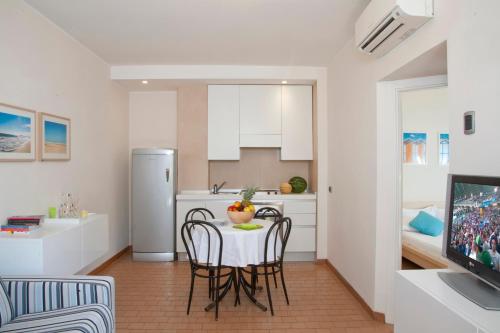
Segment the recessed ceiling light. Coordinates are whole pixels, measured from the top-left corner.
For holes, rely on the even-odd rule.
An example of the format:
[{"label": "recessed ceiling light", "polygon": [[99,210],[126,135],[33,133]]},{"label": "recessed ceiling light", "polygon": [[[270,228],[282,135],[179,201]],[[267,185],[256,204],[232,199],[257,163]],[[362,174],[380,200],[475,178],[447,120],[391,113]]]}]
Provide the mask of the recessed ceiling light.
[{"label": "recessed ceiling light", "polygon": [[142,84],[148,84],[148,80],[142,80]]},{"label": "recessed ceiling light", "polygon": [[287,84],[287,82],[288,81],[284,80],[280,83],[285,84]]}]

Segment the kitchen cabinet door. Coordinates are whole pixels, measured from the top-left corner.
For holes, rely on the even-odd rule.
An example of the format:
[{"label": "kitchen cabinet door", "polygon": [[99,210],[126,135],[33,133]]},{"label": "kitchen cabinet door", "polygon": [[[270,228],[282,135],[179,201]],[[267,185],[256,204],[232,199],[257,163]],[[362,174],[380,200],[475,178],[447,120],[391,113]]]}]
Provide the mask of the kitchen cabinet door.
[{"label": "kitchen cabinet door", "polygon": [[281,146],[281,111],[282,97],[281,86],[277,85],[240,85],[240,146],[243,147],[277,147]]},{"label": "kitchen cabinet door", "polygon": [[302,226],[292,225],[292,227],[286,248],[286,252],[312,252],[316,251],[316,228],[313,226]]},{"label": "kitchen cabinet door", "polygon": [[313,135],[312,112],[312,86],[299,85],[282,86],[283,92],[282,119],[281,160],[313,160]]},{"label": "kitchen cabinet door", "polygon": [[239,85],[208,85],[208,160],[240,160],[240,147],[239,142],[240,138],[239,123]]}]

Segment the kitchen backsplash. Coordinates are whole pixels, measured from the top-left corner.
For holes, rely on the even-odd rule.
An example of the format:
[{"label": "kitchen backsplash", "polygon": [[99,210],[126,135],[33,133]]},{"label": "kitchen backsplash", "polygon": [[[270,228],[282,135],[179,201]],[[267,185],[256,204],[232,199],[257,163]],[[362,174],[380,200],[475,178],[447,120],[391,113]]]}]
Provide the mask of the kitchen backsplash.
[{"label": "kitchen backsplash", "polygon": [[209,161],[209,181],[211,186],[226,181],[225,188],[241,188],[250,185],[256,185],[265,188],[279,188],[279,184],[288,180],[294,176],[300,176],[306,179],[310,184],[311,172],[311,161],[284,161],[280,160],[280,149],[274,148],[241,148],[240,161]]}]

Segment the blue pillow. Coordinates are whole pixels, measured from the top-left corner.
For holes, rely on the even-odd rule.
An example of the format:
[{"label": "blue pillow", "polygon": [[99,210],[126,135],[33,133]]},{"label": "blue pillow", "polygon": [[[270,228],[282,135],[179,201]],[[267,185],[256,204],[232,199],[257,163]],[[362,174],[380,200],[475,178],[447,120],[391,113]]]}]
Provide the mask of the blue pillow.
[{"label": "blue pillow", "polygon": [[408,225],[414,228],[421,233],[427,235],[435,237],[441,235],[443,231],[443,222],[436,217],[424,211],[420,211],[416,217],[411,221]]}]

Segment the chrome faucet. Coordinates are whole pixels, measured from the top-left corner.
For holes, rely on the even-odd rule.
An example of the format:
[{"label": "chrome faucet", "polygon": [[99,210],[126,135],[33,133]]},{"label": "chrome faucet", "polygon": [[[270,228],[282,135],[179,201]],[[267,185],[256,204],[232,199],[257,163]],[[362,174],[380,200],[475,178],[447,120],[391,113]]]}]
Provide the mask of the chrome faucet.
[{"label": "chrome faucet", "polygon": [[215,194],[219,194],[219,192],[223,187],[226,183],[226,181],[223,181],[220,185],[214,184],[213,186],[212,193]]}]

